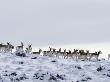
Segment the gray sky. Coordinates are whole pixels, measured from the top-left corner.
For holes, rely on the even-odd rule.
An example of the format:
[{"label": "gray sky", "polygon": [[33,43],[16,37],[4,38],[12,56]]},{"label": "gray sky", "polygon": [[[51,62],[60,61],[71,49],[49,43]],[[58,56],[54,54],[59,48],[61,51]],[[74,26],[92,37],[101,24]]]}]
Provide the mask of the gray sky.
[{"label": "gray sky", "polygon": [[105,42],[109,42],[110,40],[109,35],[110,37],[110,0],[0,0],[0,41],[3,42],[7,42],[7,41],[19,43],[21,41],[31,43],[34,45],[39,46],[45,46],[53,44],[55,45],[79,43],[86,43]]}]

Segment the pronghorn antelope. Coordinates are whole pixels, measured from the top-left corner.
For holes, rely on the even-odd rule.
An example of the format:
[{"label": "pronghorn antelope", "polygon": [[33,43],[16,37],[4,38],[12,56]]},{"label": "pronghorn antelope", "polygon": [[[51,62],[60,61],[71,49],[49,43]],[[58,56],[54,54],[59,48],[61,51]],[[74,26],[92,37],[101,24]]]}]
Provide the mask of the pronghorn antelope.
[{"label": "pronghorn antelope", "polygon": [[64,60],[66,58],[67,59],[69,57],[73,58],[73,55],[70,49],[68,52],[67,51],[65,55],[64,56]]},{"label": "pronghorn antelope", "polygon": [[55,48],[53,48],[53,54],[52,52],[53,56],[54,56],[54,55],[59,58],[61,55],[63,58],[66,53],[66,49],[64,49],[64,52],[61,52],[61,48],[60,47],[58,51],[57,52]]},{"label": "pronghorn antelope", "polygon": [[78,58],[79,54],[78,49],[74,49],[73,53],[72,51],[73,56],[72,56],[76,61]]},{"label": "pronghorn antelope", "polygon": [[89,59],[90,61],[92,57],[94,57],[98,60],[99,55],[103,53],[100,51],[94,53],[90,53]]},{"label": "pronghorn antelope", "polygon": [[66,53],[66,49],[64,49],[64,52],[60,52],[62,55],[63,53],[63,57]]},{"label": "pronghorn antelope", "polygon": [[29,53],[29,49],[27,47],[25,51],[27,53]]},{"label": "pronghorn antelope", "polygon": [[49,51],[43,51],[43,56],[50,56],[50,53],[52,56],[52,49],[53,48],[49,47]]},{"label": "pronghorn antelope", "polygon": [[87,59],[88,54],[89,56],[89,52],[88,49],[85,53],[84,50],[79,50],[79,54],[78,59],[82,59],[83,57],[84,60]]},{"label": "pronghorn antelope", "polygon": [[56,53],[56,57],[59,57],[61,50],[61,48],[59,48],[59,50],[54,53]]},{"label": "pronghorn antelope", "polygon": [[40,54],[42,51],[40,48],[38,52],[32,52],[32,54],[36,54],[40,55]]},{"label": "pronghorn antelope", "polygon": [[24,45],[22,41],[21,44],[21,45],[16,47],[17,50],[20,49],[24,50],[23,49]]},{"label": "pronghorn antelope", "polygon": [[0,43],[0,52],[2,52],[2,47],[3,43]]},{"label": "pronghorn antelope", "polygon": [[28,45],[28,48],[26,48],[25,52],[30,54],[32,51],[32,44]]},{"label": "pronghorn antelope", "polygon": [[7,48],[8,50],[10,48],[10,44],[11,43],[7,42],[7,45],[3,45],[1,42],[0,47],[1,52],[7,52]]},{"label": "pronghorn antelope", "polygon": [[56,50],[57,49],[53,48],[52,55],[55,56],[57,55]]},{"label": "pronghorn antelope", "polygon": [[108,54],[108,61],[110,58],[110,54]]},{"label": "pronghorn antelope", "polygon": [[60,48],[58,53],[57,54],[58,59],[60,56],[64,58],[64,57],[66,54],[66,50],[65,48],[63,52],[61,52],[61,48]]},{"label": "pronghorn antelope", "polygon": [[14,46],[12,44],[8,43],[6,43],[10,46],[7,48],[7,51],[12,53],[12,51],[14,48]]}]

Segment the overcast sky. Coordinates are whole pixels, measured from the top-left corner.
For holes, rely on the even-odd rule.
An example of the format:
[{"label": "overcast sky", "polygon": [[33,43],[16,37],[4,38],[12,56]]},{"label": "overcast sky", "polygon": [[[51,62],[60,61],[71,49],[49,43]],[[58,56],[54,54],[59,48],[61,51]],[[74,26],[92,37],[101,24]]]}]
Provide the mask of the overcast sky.
[{"label": "overcast sky", "polygon": [[0,0],[0,42],[7,42],[7,41],[19,43],[21,41],[25,42],[26,43],[28,42],[34,44],[32,45],[41,46],[45,46],[53,44],[56,45],[70,44],[81,43],[90,43],[105,42],[109,42],[110,40],[110,0]]}]

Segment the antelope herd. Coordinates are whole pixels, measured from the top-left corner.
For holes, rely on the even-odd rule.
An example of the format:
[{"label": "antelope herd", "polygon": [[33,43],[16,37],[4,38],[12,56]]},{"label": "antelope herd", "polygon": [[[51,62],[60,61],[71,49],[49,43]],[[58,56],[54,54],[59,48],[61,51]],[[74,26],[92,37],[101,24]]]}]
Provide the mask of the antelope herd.
[{"label": "antelope herd", "polygon": [[[62,52],[62,48],[59,48],[57,51],[55,48],[49,47],[49,50],[45,51],[44,51],[41,49],[40,48],[38,52],[32,52],[32,44],[29,44],[27,48],[25,48],[25,53],[28,54],[34,54],[41,55],[42,52],[43,54],[43,56],[55,57],[59,57],[57,58],[61,57],[65,59],[70,58],[74,59],[75,60],[79,60],[77,59],[84,60],[91,60],[93,57],[97,59],[95,60],[98,60],[99,55],[103,53],[101,51],[93,52],[95,53],[90,53],[89,50],[85,50],[81,49],[83,50],[76,49],[72,50],[74,51],[70,50],[67,51],[67,49],[64,49]],[[1,54],[3,51],[4,53],[11,52],[12,54],[12,51],[15,47],[15,46],[14,46],[9,42],[8,42],[5,44],[1,43],[0,46],[0,50]],[[24,44],[25,43],[21,42],[21,45],[17,46],[16,47],[16,51],[17,50],[19,49],[24,50]],[[108,54],[108,59],[110,59],[110,54]]]}]

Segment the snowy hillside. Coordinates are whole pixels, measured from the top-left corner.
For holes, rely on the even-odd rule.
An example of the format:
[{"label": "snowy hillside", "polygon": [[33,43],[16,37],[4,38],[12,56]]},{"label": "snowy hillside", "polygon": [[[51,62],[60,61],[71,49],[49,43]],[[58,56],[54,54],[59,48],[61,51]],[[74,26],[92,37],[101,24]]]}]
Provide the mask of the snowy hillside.
[{"label": "snowy hillside", "polygon": [[105,60],[97,61],[74,61],[71,59],[62,59],[58,58],[41,56],[29,55],[26,57],[21,57],[10,54],[0,54],[0,82],[110,82],[110,61]]}]

